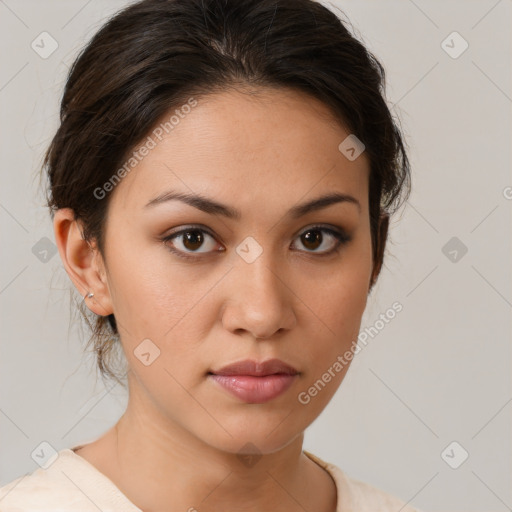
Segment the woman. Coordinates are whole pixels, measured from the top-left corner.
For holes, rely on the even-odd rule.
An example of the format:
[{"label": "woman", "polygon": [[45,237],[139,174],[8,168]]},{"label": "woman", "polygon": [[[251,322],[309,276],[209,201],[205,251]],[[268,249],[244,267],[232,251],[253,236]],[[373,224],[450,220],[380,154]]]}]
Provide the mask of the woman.
[{"label": "woman", "polygon": [[339,468],[301,449],[305,430],[322,412],[340,385],[350,365],[368,295],[382,267],[389,217],[409,191],[409,164],[402,138],[383,97],[384,69],[330,10],[311,0],[144,0],[119,12],[93,38],[71,68],[61,105],[61,123],[44,159],[50,185],[48,204],[52,213],[56,241],[65,270],[96,320],[93,338],[102,374],[120,380],[108,362],[118,345],[127,360],[128,407],[116,425],[95,441],[59,451],[43,468],[0,489],[1,511],[40,510],[205,511],[242,509],[252,511],[414,511],[399,498],[350,477]]}]

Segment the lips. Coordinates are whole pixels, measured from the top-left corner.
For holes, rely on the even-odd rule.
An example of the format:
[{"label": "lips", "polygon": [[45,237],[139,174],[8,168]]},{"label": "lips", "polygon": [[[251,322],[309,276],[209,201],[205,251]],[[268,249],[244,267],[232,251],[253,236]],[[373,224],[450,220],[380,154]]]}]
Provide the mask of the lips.
[{"label": "lips", "polygon": [[270,401],[282,394],[290,387],[299,376],[299,372],[291,366],[278,359],[272,359],[260,363],[250,360],[240,361],[208,373],[208,378],[225,391],[243,401],[247,403],[260,404]]},{"label": "lips", "polygon": [[211,374],[223,376],[251,376],[260,377],[278,374],[295,375],[299,373],[295,368],[278,359],[271,359],[263,362],[259,362],[252,360],[247,360],[239,361],[216,370],[209,371]]}]

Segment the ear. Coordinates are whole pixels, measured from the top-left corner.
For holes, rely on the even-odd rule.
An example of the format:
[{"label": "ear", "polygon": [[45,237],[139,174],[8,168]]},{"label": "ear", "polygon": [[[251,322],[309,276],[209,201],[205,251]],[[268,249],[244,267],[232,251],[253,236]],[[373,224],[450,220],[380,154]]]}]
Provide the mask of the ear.
[{"label": "ear", "polygon": [[381,211],[378,226],[376,232],[376,238],[373,251],[373,266],[372,275],[370,281],[369,292],[372,289],[380,273],[382,266],[387,238],[389,223],[389,215],[386,213]]},{"label": "ear", "polygon": [[79,293],[83,296],[89,293],[93,293],[94,297],[84,299],[89,309],[98,315],[105,316],[113,313],[111,297],[107,282],[104,262],[96,246],[92,247],[82,236],[82,226],[80,221],[76,220],[72,209],[64,208],[56,211],[54,217],[54,232],[57,246],[65,269]]}]

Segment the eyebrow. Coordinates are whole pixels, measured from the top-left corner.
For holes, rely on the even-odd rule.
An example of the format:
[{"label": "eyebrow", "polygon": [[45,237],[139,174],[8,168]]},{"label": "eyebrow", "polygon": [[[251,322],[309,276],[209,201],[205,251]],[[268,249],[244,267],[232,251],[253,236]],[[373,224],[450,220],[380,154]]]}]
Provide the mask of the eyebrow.
[{"label": "eyebrow", "polygon": [[[161,194],[148,202],[144,208],[149,208],[173,200],[178,200],[209,214],[223,216],[230,219],[236,220],[240,220],[241,216],[241,212],[236,209],[199,194],[192,194],[181,192],[169,191]],[[361,206],[359,201],[351,195],[336,192],[323,195],[312,200],[295,206],[288,211],[286,215],[292,218],[299,218],[309,213],[323,209],[338,203],[343,203],[354,204],[361,212]]]}]

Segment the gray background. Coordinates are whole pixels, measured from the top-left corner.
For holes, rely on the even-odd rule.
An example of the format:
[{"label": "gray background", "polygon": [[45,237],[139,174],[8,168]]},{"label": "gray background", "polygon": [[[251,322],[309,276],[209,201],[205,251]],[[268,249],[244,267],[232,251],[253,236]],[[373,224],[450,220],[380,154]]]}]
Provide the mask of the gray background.
[{"label": "gray background", "polygon": [[[407,206],[393,219],[385,266],[363,318],[362,329],[372,325],[397,300],[404,309],[360,351],[338,393],[316,422],[307,430],[304,448],[341,467],[348,475],[382,488],[424,510],[512,511],[511,260],[511,44],[511,0],[452,1],[400,0],[347,0],[336,3],[353,23],[356,32],[383,63],[388,74],[388,98],[406,133],[413,169],[413,192]],[[124,1],[0,0],[1,56],[0,73],[1,153],[0,226],[2,236],[0,274],[1,334],[0,381],[0,486],[38,467],[29,454],[44,440],[58,450],[100,437],[122,414],[127,399],[119,386],[108,393],[100,379],[96,380],[93,357],[83,355],[79,324],[71,320],[70,283],[57,254],[32,252],[43,236],[55,241],[37,176],[43,153],[58,123],[58,107],[66,72],[77,51]],[[31,47],[31,42],[45,30],[59,43],[56,51],[44,60]],[[455,30],[470,44],[467,50],[455,59],[447,54],[441,43]],[[441,452],[455,440],[470,456],[457,470],[449,466]],[[460,459],[461,447],[448,452],[453,465]],[[461,48],[460,41],[447,39],[454,52]]]}]

